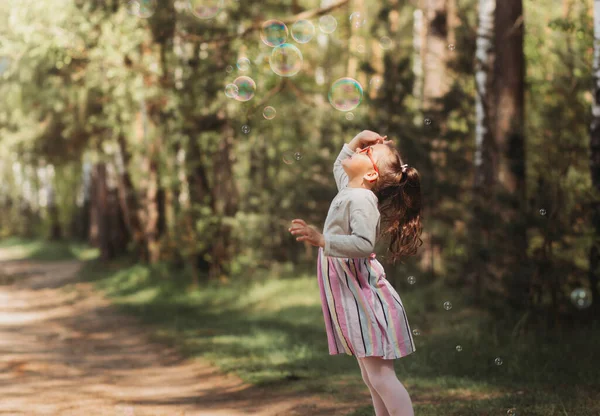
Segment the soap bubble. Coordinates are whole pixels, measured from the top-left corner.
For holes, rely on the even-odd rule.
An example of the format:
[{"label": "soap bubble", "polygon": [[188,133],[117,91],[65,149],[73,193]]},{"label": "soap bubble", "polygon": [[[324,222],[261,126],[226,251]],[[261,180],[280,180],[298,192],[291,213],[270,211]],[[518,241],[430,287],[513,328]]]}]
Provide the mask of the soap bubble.
[{"label": "soap bubble", "polygon": [[225,93],[227,97],[231,98],[235,98],[238,96],[239,92],[237,85],[233,84],[228,84],[225,88]]},{"label": "soap bubble", "polygon": [[584,288],[577,288],[571,292],[570,298],[574,305],[579,309],[584,309],[590,306],[592,302],[592,298],[591,293],[588,289]]},{"label": "soap bubble", "polygon": [[229,64],[226,68],[226,72],[229,73],[231,73],[233,71],[233,67],[230,65]]},{"label": "soap bubble", "polygon": [[333,33],[337,27],[337,21],[333,16],[329,15],[323,15],[319,20],[319,26],[322,32],[329,34]]},{"label": "soap bubble", "polygon": [[289,165],[293,164],[296,161],[302,160],[302,156],[300,152],[296,151],[288,150],[289,151],[284,151],[282,157],[283,162]]},{"label": "soap bubble", "polygon": [[445,310],[450,310],[452,309],[452,305],[451,302],[447,301],[445,302],[444,302],[443,306]]},{"label": "soap bubble", "polygon": [[424,119],[424,121],[425,125],[429,125],[428,126],[432,124],[432,120],[428,118]]},{"label": "soap bubble", "polygon": [[501,358],[497,357],[494,361],[494,363],[498,366],[502,365],[503,364],[503,360]]},{"label": "soap bubble", "polygon": [[507,416],[517,416],[517,412],[516,408],[512,408],[507,410]]},{"label": "soap bubble", "polygon": [[221,11],[224,6],[224,0],[188,0],[188,5],[189,9],[194,16],[198,18],[203,20],[210,19],[214,17]]},{"label": "soap bubble", "polygon": [[448,48],[450,51],[454,51],[455,50],[455,46],[454,44],[450,44],[449,43]]},{"label": "soap bubble", "polygon": [[147,18],[151,17],[154,13],[156,9],[157,3],[156,5],[156,0],[132,0],[128,2],[129,9],[129,13],[138,17],[143,18]]},{"label": "soap bubble", "polygon": [[363,13],[359,12],[355,12],[350,15],[350,21],[351,25],[355,28],[359,28],[363,27],[366,23],[366,19]]},{"label": "soap bubble", "polygon": [[357,51],[362,54],[363,53],[365,52],[365,46],[361,44],[357,46]]},{"label": "soap bubble", "polygon": [[260,35],[263,42],[264,43],[269,46],[274,47],[285,43],[287,39],[288,34],[288,30],[285,24],[278,20],[267,20],[262,25],[262,29]]},{"label": "soap bubble", "polygon": [[539,210],[540,214],[540,215],[545,216],[546,214],[547,213],[545,209],[541,209]]},{"label": "soap bubble", "polygon": [[276,112],[275,108],[271,106],[266,106],[263,111],[263,115],[265,119],[270,120],[274,118],[276,114]]},{"label": "soap bubble", "polygon": [[256,89],[256,85],[253,79],[249,77],[245,76],[240,76],[232,82],[237,86],[238,90],[238,95],[234,98],[239,101],[246,101],[250,100],[254,96]]},{"label": "soap bubble", "polygon": [[409,276],[407,279],[408,283],[412,285],[416,283],[416,278],[413,276]]},{"label": "soap bubble", "polygon": [[315,33],[315,27],[310,21],[306,20],[298,20],[292,25],[291,30],[292,37],[296,42],[301,43],[306,43],[311,40]]},{"label": "soap bubble", "polygon": [[245,57],[241,57],[243,58],[238,59],[237,64],[238,69],[241,71],[247,71],[250,67],[251,64],[249,59]]},{"label": "soap bubble", "polygon": [[303,63],[303,56],[299,49],[295,46],[285,42],[284,44],[277,46],[273,49],[269,63],[272,70],[278,75],[286,77],[290,77],[298,73],[302,67]]},{"label": "soap bubble", "polygon": [[379,43],[381,48],[385,50],[389,49],[393,46],[393,42],[392,39],[386,36],[382,36],[384,37],[380,38],[380,42]]},{"label": "soap bubble", "polygon": [[457,345],[456,348],[457,351],[460,352],[462,351],[462,347],[461,345]]},{"label": "soap bubble", "polygon": [[243,133],[248,134],[250,131],[250,127],[247,125],[243,125],[241,129]]},{"label": "soap bubble", "polygon": [[354,119],[354,114],[352,112],[348,112],[345,116],[346,119],[350,121]]},{"label": "soap bubble", "polygon": [[371,89],[378,90],[380,89],[383,83],[383,79],[380,75],[376,75],[372,77],[369,83]]},{"label": "soap bubble", "polygon": [[363,89],[359,82],[349,77],[345,77],[337,80],[332,84],[328,97],[331,104],[335,109],[342,111],[350,111],[356,108],[361,102],[363,95]]},{"label": "soap bubble", "polygon": [[411,332],[413,332],[413,335],[418,336],[420,335],[420,331],[419,329],[415,329]]}]

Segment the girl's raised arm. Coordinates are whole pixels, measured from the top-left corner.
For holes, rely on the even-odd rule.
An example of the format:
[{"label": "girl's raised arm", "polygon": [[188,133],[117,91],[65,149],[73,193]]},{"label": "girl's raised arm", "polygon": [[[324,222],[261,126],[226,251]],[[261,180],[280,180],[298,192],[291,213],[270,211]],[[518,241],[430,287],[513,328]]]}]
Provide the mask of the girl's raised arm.
[{"label": "girl's raised arm", "polygon": [[341,161],[354,154],[354,152],[348,144],[344,144],[342,149],[335,161],[333,166],[333,170],[334,176],[338,190],[339,191],[347,185],[349,180],[347,175],[344,170],[341,164]]}]

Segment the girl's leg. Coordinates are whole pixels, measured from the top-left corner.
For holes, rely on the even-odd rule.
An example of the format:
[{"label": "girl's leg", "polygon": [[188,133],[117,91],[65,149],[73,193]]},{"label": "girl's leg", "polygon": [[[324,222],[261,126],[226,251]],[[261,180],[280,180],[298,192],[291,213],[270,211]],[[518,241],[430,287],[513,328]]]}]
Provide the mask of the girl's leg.
[{"label": "girl's leg", "polygon": [[395,372],[393,360],[385,360],[380,357],[366,357],[358,359],[362,361],[365,368],[369,382],[377,392],[383,401],[390,416],[414,416],[414,413],[411,400],[409,395],[405,388],[398,379]]},{"label": "girl's leg", "polygon": [[382,399],[375,389],[371,384],[365,367],[362,361],[361,362],[362,358],[357,358],[360,367],[362,376],[365,383],[369,389],[373,401],[373,405],[375,410],[375,416],[391,416],[388,412]]}]

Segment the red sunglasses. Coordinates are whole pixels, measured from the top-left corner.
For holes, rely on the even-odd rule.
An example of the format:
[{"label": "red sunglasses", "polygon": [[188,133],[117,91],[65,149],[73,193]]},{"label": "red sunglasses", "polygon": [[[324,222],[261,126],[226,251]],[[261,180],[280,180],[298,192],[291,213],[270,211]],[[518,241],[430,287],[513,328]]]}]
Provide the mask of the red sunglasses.
[{"label": "red sunglasses", "polygon": [[366,147],[365,149],[361,149],[358,153],[366,153],[373,165],[375,171],[379,174],[379,172],[374,160],[372,156],[372,147]]}]

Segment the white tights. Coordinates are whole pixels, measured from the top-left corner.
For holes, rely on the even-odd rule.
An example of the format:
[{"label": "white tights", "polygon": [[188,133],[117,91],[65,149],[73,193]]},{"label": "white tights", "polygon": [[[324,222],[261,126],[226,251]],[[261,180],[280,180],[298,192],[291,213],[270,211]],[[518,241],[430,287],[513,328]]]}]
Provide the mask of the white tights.
[{"label": "white tights", "polygon": [[370,391],[375,411],[375,416],[414,416],[414,413],[410,397],[406,389],[398,379],[395,372],[393,360],[385,360],[380,357],[367,357],[357,358],[360,366],[363,379]]}]

